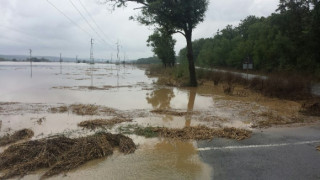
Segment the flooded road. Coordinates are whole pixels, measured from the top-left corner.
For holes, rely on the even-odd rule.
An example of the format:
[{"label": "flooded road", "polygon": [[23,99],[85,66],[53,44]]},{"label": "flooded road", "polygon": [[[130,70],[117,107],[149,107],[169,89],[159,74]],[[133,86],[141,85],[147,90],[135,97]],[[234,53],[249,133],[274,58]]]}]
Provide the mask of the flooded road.
[{"label": "flooded road", "polygon": [[[99,131],[105,131],[113,133],[119,133],[119,128],[128,126],[181,128],[202,125],[214,128],[219,127],[234,127],[248,129],[257,121],[267,119],[275,112],[286,118],[303,118],[307,121],[307,117],[302,117],[298,112],[300,107],[299,103],[263,97],[258,94],[247,92],[247,96],[228,96],[223,93],[222,87],[205,84],[197,88],[179,88],[159,86],[154,83],[157,79],[148,77],[144,69],[128,65],[94,64],[95,65],[70,63],[45,63],[34,63],[32,77],[29,63],[0,62],[0,136],[25,128],[33,129],[34,133],[33,139],[38,139],[63,134],[68,137],[79,137],[93,134]],[[134,154],[125,155],[116,152],[107,158],[89,162],[65,175],[56,176],[52,179],[105,179],[109,177],[113,179],[211,179],[213,169],[201,160],[197,150],[198,146],[197,141],[188,141],[170,140],[158,138],[150,138],[129,134],[138,147]],[[104,129],[90,130],[84,129],[78,126],[80,122],[97,119],[110,119],[116,116],[123,117],[133,120]],[[92,104],[102,109],[99,113],[88,115],[79,115],[70,110],[59,112],[53,112],[51,108],[58,108],[62,106],[69,107],[75,104]],[[158,109],[186,113],[181,116],[169,114],[159,114],[151,112]],[[23,179],[33,179],[38,178],[44,173],[42,171],[26,176]],[[236,88],[235,92],[245,91],[247,90]],[[0,147],[1,153],[8,147]],[[113,113],[108,113],[105,109]]]}]

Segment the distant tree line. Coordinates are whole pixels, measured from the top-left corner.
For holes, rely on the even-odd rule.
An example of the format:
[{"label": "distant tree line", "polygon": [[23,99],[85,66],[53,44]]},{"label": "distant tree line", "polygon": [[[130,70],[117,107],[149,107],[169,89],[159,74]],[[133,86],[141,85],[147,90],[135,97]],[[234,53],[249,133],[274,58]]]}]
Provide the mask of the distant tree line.
[{"label": "distant tree line", "polygon": [[[254,69],[268,71],[300,71],[314,74],[320,77],[320,7],[319,0],[280,0],[278,8],[275,13],[267,17],[261,17],[249,16],[245,19],[236,27],[229,25],[220,31],[218,31],[214,37],[200,39],[193,41],[193,53],[196,65],[207,67],[228,67],[241,69],[244,59],[249,57],[254,61]],[[187,49],[185,48],[179,51],[179,60],[182,62],[187,61]]]}]

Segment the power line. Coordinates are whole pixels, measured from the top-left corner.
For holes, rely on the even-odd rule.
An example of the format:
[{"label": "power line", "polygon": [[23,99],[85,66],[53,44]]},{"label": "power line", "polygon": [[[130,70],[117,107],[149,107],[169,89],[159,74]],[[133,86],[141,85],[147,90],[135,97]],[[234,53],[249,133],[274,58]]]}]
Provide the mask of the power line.
[{"label": "power line", "polygon": [[73,0],[69,0],[69,1],[71,4],[76,10],[85,21],[88,25],[97,35],[101,40],[103,42],[110,46],[112,46],[106,42],[101,36],[92,26],[89,22],[84,16],[81,12],[75,5],[72,1]]},{"label": "power line", "polygon": [[81,1],[82,0],[78,0],[83,9],[84,9],[92,21],[103,35],[104,35],[104,37],[110,41],[114,41],[115,40],[111,39],[107,36],[96,22],[87,9],[83,4]]},{"label": "power line", "polygon": [[66,18],[73,24],[76,26],[91,37],[92,37],[90,33],[85,30],[80,26],[76,23],[64,13],[53,4],[48,0],[46,1],[52,6]]}]

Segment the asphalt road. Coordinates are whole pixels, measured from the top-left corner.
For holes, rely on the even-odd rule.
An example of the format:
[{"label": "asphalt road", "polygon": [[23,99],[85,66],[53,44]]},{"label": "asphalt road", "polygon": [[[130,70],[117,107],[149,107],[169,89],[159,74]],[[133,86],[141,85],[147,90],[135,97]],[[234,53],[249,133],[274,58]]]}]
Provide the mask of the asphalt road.
[{"label": "asphalt road", "polygon": [[199,151],[201,158],[213,168],[212,179],[243,179],[247,180],[254,179],[269,179],[267,180],[286,179],[291,180],[320,179],[320,152],[316,150],[316,147],[320,145],[320,124],[307,127],[283,128],[275,128],[254,132],[253,136],[249,139],[241,141],[222,139],[215,139],[209,142],[207,141],[202,141],[198,142]]}]

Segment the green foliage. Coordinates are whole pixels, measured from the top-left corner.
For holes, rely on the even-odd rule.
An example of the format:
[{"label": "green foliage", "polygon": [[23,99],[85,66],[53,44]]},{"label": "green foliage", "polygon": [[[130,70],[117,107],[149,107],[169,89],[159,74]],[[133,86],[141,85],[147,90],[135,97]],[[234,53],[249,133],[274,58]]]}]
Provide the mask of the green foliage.
[{"label": "green foliage", "polygon": [[[204,67],[227,67],[241,69],[244,59],[249,57],[253,60],[255,69],[269,72],[272,71],[296,71],[307,74],[311,74],[319,76],[320,62],[320,51],[318,50],[320,46],[320,3],[316,0],[312,1],[302,0],[297,1],[289,0],[280,0],[278,12],[274,13],[268,17],[261,17],[249,16],[241,22],[238,26],[234,27],[230,25],[220,31],[212,38],[201,39],[193,41],[193,46],[198,48],[193,49],[196,65]],[[183,48],[179,54],[179,58],[180,62],[185,60],[187,48]]]},{"label": "green foliage", "polygon": [[171,33],[170,35],[166,30],[160,29],[162,30],[156,30],[153,34],[149,36],[148,41],[147,39],[148,46],[151,46],[153,51],[158,57],[162,62],[165,67],[168,66],[174,67],[176,59],[174,48],[174,46],[176,42],[172,37]]},{"label": "green foliage", "polygon": [[185,1],[179,0],[118,0],[104,0],[109,4],[113,4],[113,7],[119,7],[126,6],[128,2],[135,2],[142,5],[140,15],[136,17],[132,17],[129,19],[134,19],[147,26],[153,25],[161,29],[165,29],[168,34],[179,33],[183,34],[186,40],[187,44],[187,57],[189,66],[188,71],[189,69],[190,85],[193,86],[197,86],[197,82],[196,78],[192,44],[192,34],[193,30],[198,24],[204,20],[205,13],[208,6],[209,0],[189,0]]}]

